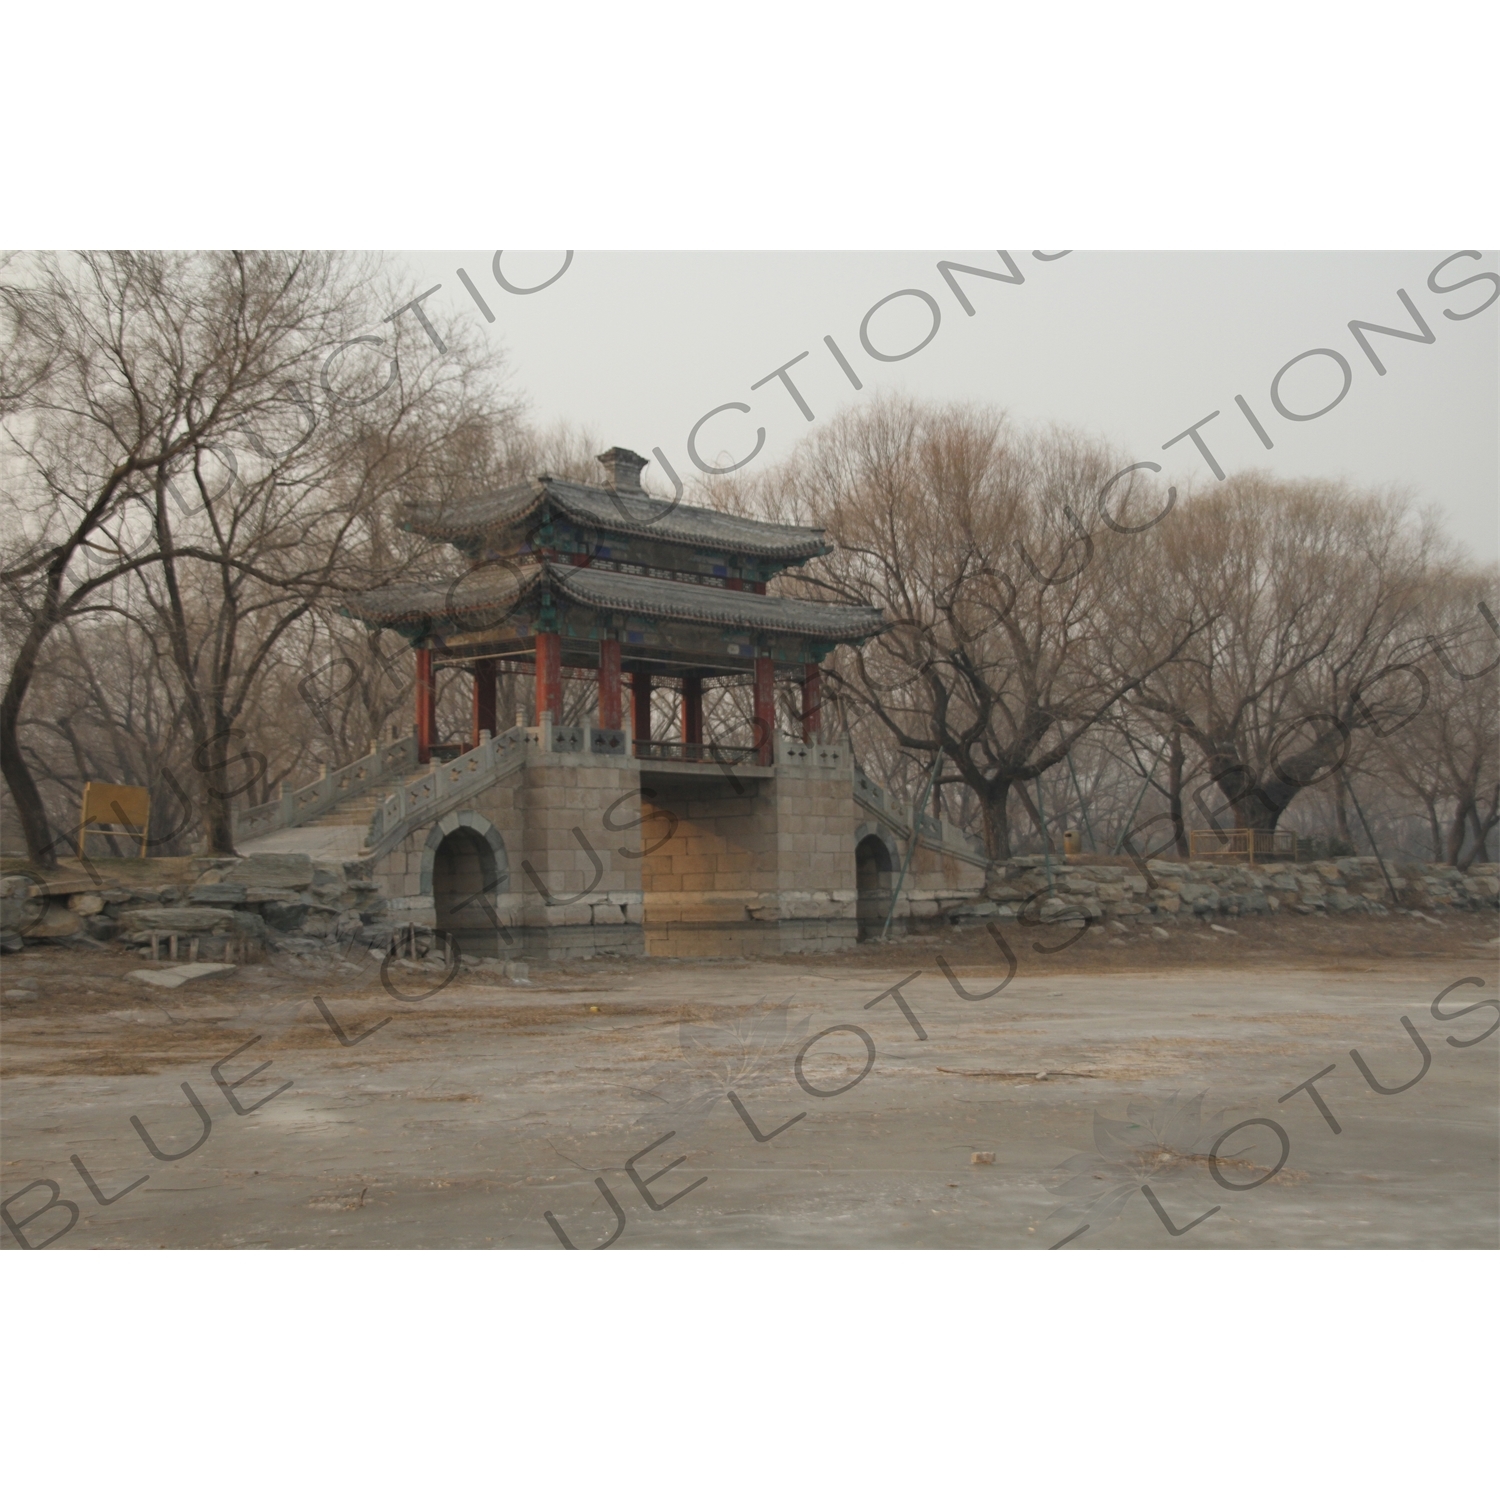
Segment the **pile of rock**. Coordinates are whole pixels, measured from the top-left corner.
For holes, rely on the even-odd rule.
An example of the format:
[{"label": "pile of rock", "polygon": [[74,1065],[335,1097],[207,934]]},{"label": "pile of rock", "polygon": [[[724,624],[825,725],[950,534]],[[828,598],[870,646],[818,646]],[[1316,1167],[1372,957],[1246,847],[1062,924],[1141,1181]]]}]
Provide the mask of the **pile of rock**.
[{"label": "pile of rock", "polygon": [[[1155,923],[1192,917],[1241,916],[1286,911],[1302,914],[1387,913],[1393,909],[1390,890],[1376,858],[1350,857],[1323,862],[1258,864],[1149,860],[1142,869],[1130,861],[1087,857],[1085,861],[1052,862],[1050,876],[1042,857],[1014,857],[991,871],[982,902],[972,902],[947,914],[954,920],[1023,919],[1029,921],[1062,921],[1084,917],[1128,923]],[[1466,873],[1447,866],[1404,864],[1388,867],[1399,909],[1475,911],[1500,908],[1500,865],[1475,865]]]},{"label": "pile of rock", "polygon": [[85,891],[58,892],[24,876],[7,877],[0,889],[0,946],[12,952],[26,942],[84,937],[99,942],[114,940],[149,952],[153,941],[176,936],[180,943],[196,943],[197,958],[213,960],[262,948],[302,954],[353,940],[370,945],[388,946],[393,929],[385,921],[385,901],[379,883],[362,878],[362,867],[313,860],[304,854],[261,854],[245,858],[195,861],[192,882],[154,887],[99,886]]}]

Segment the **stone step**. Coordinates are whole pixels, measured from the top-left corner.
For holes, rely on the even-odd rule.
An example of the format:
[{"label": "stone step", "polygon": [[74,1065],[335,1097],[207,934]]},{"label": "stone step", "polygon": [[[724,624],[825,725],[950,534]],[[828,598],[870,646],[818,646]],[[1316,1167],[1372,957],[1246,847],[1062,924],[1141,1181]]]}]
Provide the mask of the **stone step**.
[{"label": "stone step", "polygon": [[313,821],[321,821],[331,818],[340,818],[362,812],[366,819],[380,803],[384,801],[384,797],[350,799],[336,806]]},{"label": "stone step", "polygon": [[368,825],[376,808],[402,784],[399,779],[392,779],[388,782],[378,783],[340,803],[326,813],[301,825],[306,828],[364,826]]}]

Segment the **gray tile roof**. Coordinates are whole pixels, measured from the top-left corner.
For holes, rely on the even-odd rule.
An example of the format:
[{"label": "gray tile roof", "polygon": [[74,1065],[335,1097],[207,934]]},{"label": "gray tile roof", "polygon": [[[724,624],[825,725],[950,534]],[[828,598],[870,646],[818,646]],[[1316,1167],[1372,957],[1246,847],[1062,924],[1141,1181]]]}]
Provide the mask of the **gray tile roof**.
[{"label": "gray tile roof", "polygon": [[484,563],[453,579],[395,584],[349,596],[344,613],[371,624],[388,625],[445,619],[481,624],[487,616],[497,621],[538,583],[547,565],[538,561]]},{"label": "gray tile roof", "polygon": [[378,626],[446,620],[461,621],[475,628],[498,622],[539,587],[544,578],[562,595],[583,605],[612,612],[843,641],[863,640],[885,629],[881,610],[726,589],[598,569],[539,562],[485,564],[449,582],[399,584],[350,597],[346,613]]},{"label": "gray tile roof", "polygon": [[563,592],[577,601],[614,611],[852,641],[876,635],[886,627],[880,609],[828,604],[810,600],[729,590],[591,568],[556,569]]},{"label": "gray tile roof", "polygon": [[546,502],[579,524],[628,535],[646,537],[768,559],[801,560],[833,551],[821,530],[777,524],[638,494],[631,494],[543,476],[534,481],[438,506],[407,507],[404,520],[411,531],[440,540],[479,540],[503,530],[525,518]]}]

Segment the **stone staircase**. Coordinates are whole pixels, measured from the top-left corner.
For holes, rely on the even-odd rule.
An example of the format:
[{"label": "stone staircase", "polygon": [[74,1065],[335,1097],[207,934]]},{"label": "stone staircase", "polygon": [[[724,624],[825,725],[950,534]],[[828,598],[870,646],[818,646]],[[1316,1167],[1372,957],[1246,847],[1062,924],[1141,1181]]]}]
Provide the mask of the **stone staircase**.
[{"label": "stone staircase", "polygon": [[410,772],[392,772],[368,783],[366,789],[347,797],[323,813],[293,828],[269,835],[245,845],[245,852],[304,852],[315,858],[352,860],[363,856],[365,842],[376,807],[406,782]]},{"label": "stone staircase", "polygon": [[[918,837],[923,845],[980,869],[988,870],[989,862],[982,840],[943,820],[919,813],[916,818]],[[870,778],[856,762],[853,767],[854,795],[856,803],[875,815],[876,819],[904,843],[912,837],[910,816],[903,816],[890,792]]]},{"label": "stone staircase", "polygon": [[[528,746],[550,735],[553,750],[580,752],[589,736],[576,727],[512,729],[445,762],[422,767],[415,764],[415,741],[400,742],[286,797],[280,805],[250,814],[262,818],[264,829],[237,824],[237,845],[243,854],[303,853],[315,859],[344,862],[378,858],[414,829],[430,822],[484,789],[497,778],[519,772]],[[591,738],[608,740],[607,752],[620,754],[621,736],[595,730]]]},{"label": "stone staircase", "polygon": [[362,835],[368,829],[376,806],[413,775],[410,771],[388,773],[366,784],[366,789],[344,800],[302,826],[309,828],[357,827]]},{"label": "stone staircase", "polygon": [[236,815],[236,845],[245,853],[305,853],[316,858],[348,860],[359,856],[377,806],[421,769],[416,762],[416,739],[412,738],[373,748],[370,755],[350,766],[326,772],[322,778],[296,791],[284,787],[281,799]]}]

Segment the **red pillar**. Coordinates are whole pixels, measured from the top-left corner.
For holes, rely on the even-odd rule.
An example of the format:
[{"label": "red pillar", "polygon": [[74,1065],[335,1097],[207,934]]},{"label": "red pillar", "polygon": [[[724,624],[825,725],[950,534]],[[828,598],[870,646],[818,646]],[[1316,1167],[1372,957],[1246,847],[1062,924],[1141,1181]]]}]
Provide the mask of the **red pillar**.
[{"label": "red pillar", "polygon": [[651,703],[652,679],[649,673],[635,672],[632,676],[632,731],[634,740],[651,740]]},{"label": "red pillar", "polygon": [[560,722],[562,708],[560,635],[555,632],[538,632],[535,639],[536,699],[537,720],[540,725],[542,713],[549,713],[554,726]]},{"label": "red pillar", "polygon": [[599,728],[617,731],[621,726],[621,648],[619,640],[601,639],[599,643],[598,698]]},{"label": "red pillar", "polygon": [[807,663],[805,667],[802,695],[803,740],[807,743],[813,743],[821,728],[821,673],[818,663]]},{"label": "red pillar", "polygon": [[757,657],[754,664],[754,696],[753,717],[755,733],[755,743],[758,749],[757,763],[761,765],[773,764],[774,752],[775,703],[774,692],[774,661],[768,657]]},{"label": "red pillar", "polygon": [[415,705],[419,763],[430,763],[432,746],[437,740],[434,653],[429,648],[416,648],[415,656],[416,700]]},{"label": "red pillar", "polygon": [[481,732],[487,730],[492,737],[497,733],[497,664],[493,659],[476,661],[474,665],[473,704],[473,742],[479,744]]},{"label": "red pillar", "polygon": [[703,691],[702,678],[695,676],[684,676],[682,680],[682,738],[686,744],[699,745],[703,744]]}]

